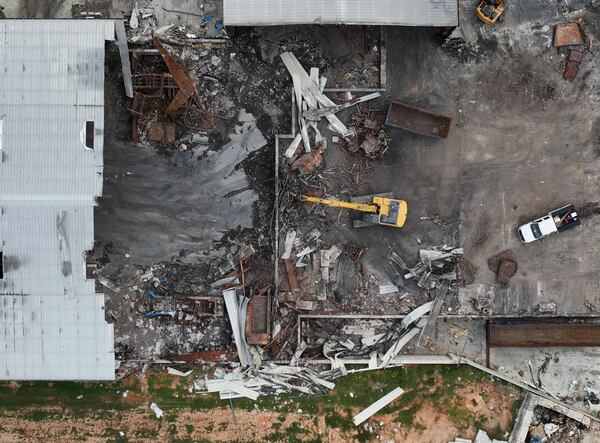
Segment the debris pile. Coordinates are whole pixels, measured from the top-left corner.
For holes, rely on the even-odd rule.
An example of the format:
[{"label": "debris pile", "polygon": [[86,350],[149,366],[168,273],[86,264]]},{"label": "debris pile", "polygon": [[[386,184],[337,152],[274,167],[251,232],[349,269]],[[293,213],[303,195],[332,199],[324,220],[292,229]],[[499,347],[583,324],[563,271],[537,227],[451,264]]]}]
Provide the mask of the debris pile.
[{"label": "debris pile", "polygon": [[361,151],[367,158],[374,159],[384,159],[390,144],[391,138],[387,130],[383,127],[385,119],[385,113],[381,110],[374,110],[369,106],[356,105],[356,110],[352,116],[350,129],[357,135],[346,141],[346,147],[350,152],[355,153]]},{"label": "debris pile", "polygon": [[529,429],[529,441],[550,442],[575,442],[580,441],[587,427],[581,423],[562,414],[543,407],[538,406],[534,410],[533,417]]},{"label": "debris pile", "polygon": [[[436,303],[432,301],[419,306],[401,319],[344,319],[333,316],[326,320],[316,319],[302,324],[300,342],[290,364],[296,364],[299,358],[321,362],[324,355],[332,368],[345,368],[349,364],[361,364],[372,370],[417,362],[432,356],[412,355],[404,355],[409,349],[418,345],[422,337],[426,337],[430,332],[432,320],[436,314],[432,313],[432,309],[437,309]],[[443,356],[437,362],[452,362],[451,358]],[[427,319],[421,318],[429,314]]]},{"label": "debris pile", "polygon": [[[160,36],[165,39],[174,44],[191,44],[208,39],[215,40],[227,38],[227,34],[221,21],[215,20],[212,14],[204,11],[204,5],[202,5],[197,13],[193,12],[173,10],[167,9],[163,6],[161,11],[156,11],[149,1],[144,1],[143,6],[139,6],[140,2],[135,3],[130,15],[128,25],[129,25],[128,36],[130,42],[139,44],[151,41],[153,37]],[[199,17],[194,22],[194,26],[186,25],[179,25],[171,24],[160,26],[157,16],[157,12],[163,13]]]},{"label": "debris pile", "polygon": [[[405,286],[402,278],[407,279],[414,279],[417,283],[418,287],[428,291],[435,289],[445,280],[454,283],[457,279],[457,264],[459,259],[463,254],[463,249],[445,245],[442,246],[434,246],[430,249],[421,249],[419,252],[419,261],[412,267],[408,266],[403,257],[395,251],[391,251],[388,257],[390,262],[384,267],[390,278],[397,286]],[[403,277],[399,272],[405,271]]]},{"label": "debris pile", "polygon": [[324,302],[342,291],[348,298],[358,286],[357,276],[359,265],[364,249],[353,245],[323,247],[322,233],[318,229],[314,228],[304,234],[294,229],[287,231],[283,244],[283,251],[280,256],[282,262],[279,293],[278,297],[280,301],[299,310],[313,310],[319,301]]},{"label": "debris pile", "polygon": [[[281,58],[293,80],[293,99],[297,120],[294,125],[298,124],[299,131],[295,133],[294,138],[285,151],[284,156],[294,162],[299,150],[303,151],[305,157],[315,149],[320,155],[328,146],[317,125],[323,117],[328,121],[328,128],[346,140],[357,136],[353,129],[347,127],[335,114],[342,110],[380,96],[379,92],[366,95],[360,98],[347,100],[338,105],[323,93],[327,82],[327,78],[319,76],[319,69],[315,67],[310,69],[310,75],[291,52],[283,52]],[[314,133],[314,145],[311,145],[311,140],[309,136],[309,127]],[[301,172],[312,173],[314,168]]]},{"label": "debris pile", "polygon": [[256,367],[243,369],[239,367],[230,372],[226,372],[219,368],[214,372],[214,378],[197,379],[193,383],[193,391],[198,392],[218,392],[221,400],[245,397],[254,400],[263,395],[286,393],[298,393],[306,395],[314,395],[326,393],[336,386],[331,380],[346,374],[342,370],[327,371],[319,373],[309,368],[303,367],[296,367],[270,364]]},{"label": "debris pile", "polygon": [[175,120],[188,129],[199,131],[211,129],[214,125],[213,119],[206,111],[198,96],[196,82],[191,73],[182,66],[158,38],[154,38],[153,42],[168,70],[162,70],[160,60],[149,61],[143,60],[149,57],[157,58],[154,52],[145,52],[133,51],[132,75],[133,91],[134,95],[129,110],[133,118],[132,131],[132,139],[138,143],[145,133],[149,140],[163,144],[174,143],[176,136]]},{"label": "debris pile", "polygon": [[140,276],[136,288],[139,295],[136,305],[138,312],[142,313],[144,317],[149,318],[169,317],[180,323],[197,323],[200,317],[211,316],[224,316],[224,304],[218,289],[205,286],[200,276],[196,275],[195,267],[183,265],[169,265],[163,264],[153,266]]}]

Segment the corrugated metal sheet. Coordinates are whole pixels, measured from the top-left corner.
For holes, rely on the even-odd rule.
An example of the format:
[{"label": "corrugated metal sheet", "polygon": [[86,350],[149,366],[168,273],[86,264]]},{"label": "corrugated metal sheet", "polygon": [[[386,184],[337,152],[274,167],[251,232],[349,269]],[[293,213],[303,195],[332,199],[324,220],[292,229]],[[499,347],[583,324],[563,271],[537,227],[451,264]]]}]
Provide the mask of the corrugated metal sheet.
[{"label": "corrugated metal sheet", "polygon": [[[114,378],[114,345],[113,326],[105,321],[104,295],[95,293],[95,282],[85,278],[85,251],[92,249],[94,237],[93,206],[102,189],[104,108],[104,52],[105,40],[114,38],[114,22],[107,20],[0,20],[0,46],[2,50],[0,61],[0,115],[3,119],[2,158],[0,165],[0,244],[4,259],[4,278],[0,280],[0,379],[96,380]],[[81,135],[86,121],[95,121],[94,149],[85,148]]]},{"label": "corrugated metal sheet", "polygon": [[452,0],[223,0],[224,20],[225,25],[234,26],[261,26],[299,24],[336,24],[422,26],[449,27],[458,25],[458,0]]}]

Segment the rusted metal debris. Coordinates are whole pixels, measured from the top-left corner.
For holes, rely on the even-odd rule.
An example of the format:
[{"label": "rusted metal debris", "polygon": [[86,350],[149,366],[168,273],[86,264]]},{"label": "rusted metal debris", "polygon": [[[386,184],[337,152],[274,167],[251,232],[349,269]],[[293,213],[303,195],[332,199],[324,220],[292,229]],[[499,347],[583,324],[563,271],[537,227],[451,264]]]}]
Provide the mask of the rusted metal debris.
[{"label": "rusted metal debris", "polygon": [[189,322],[196,323],[199,317],[214,316],[224,316],[224,304],[222,298],[213,296],[188,296],[188,297],[179,297],[175,306],[177,314],[176,315],[176,320],[183,322]]},{"label": "rusted metal debris", "polygon": [[257,345],[266,345],[270,339],[270,311],[270,297],[266,295],[253,296],[248,305],[246,328],[246,336],[248,344]]},{"label": "rusted metal debris", "polygon": [[583,35],[581,29],[580,25],[577,23],[568,23],[564,24],[560,24],[556,25],[555,29],[554,38],[554,46],[557,47],[575,45],[580,45],[584,43]]},{"label": "rusted metal debris", "polygon": [[165,110],[166,114],[173,114],[186,103],[191,98],[195,95],[197,91],[195,83],[190,77],[189,73],[183,68],[179,64],[161,43],[159,39],[155,37],[153,41],[154,44],[159,51],[168,69],[179,89],[179,91]]},{"label": "rusted metal debris", "polygon": [[352,257],[355,262],[355,263],[359,263],[364,255],[366,251],[366,248],[356,244],[350,244],[346,246],[346,253],[351,257]]},{"label": "rusted metal debris", "polygon": [[376,159],[383,159],[388,151],[391,139],[383,127],[385,116],[382,112],[365,109],[361,106],[357,104],[357,111],[353,114],[351,128],[356,135],[346,141],[346,148],[353,153],[362,151],[367,158]]},{"label": "rusted metal debris", "polygon": [[296,276],[296,272],[295,265],[291,259],[285,259],[284,262],[289,285],[290,291],[295,292],[298,288],[298,284]]},{"label": "rusted metal debris", "polygon": [[514,257],[513,251],[509,249],[491,257],[487,261],[489,269],[496,274],[497,282],[504,285],[508,285],[509,281],[516,273],[518,269],[518,265]]},{"label": "rusted metal debris", "polygon": [[176,137],[176,127],[174,123],[170,122],[161,121],[157,120],[150,123],[148,130],[148,139],[155,142],[159,142],[163,144],[168,144],[174,142]]},{"label": "rusted metal debris", "polygon": [[[134,97],[129,110],[133,117],[132,132],[132,139],[137,142],[140,138],[140,132],[148,131],[148,138],[152,141],[164,143],[171,143],[176,138],[174,121],[179,114],[182,118],[181,124],[191,130],[207,130],[215,126],[211,115],[207,113],[197,94],[196,82],[188,71],[182,67],[161,42],[157,37],[153,41],[169,72],[148,72],[148,67],[143,64],[140,54],[134,53],[132,57],[132,64],[134,72],[132,79]],[[152,121],[154,117],[158,115],[158,121]],[[156,52],[149,55],[157,56]]]},{"label": "rusted metal debris", "polygon": [[323,157],[322,155],[323,151],[322,147],[318,147],[315,150],[304,154],[294,161],[290,167],[294,170],[298,170],[302,173],[307,174],[312,174],[318,166],[322,164]]},{"label": "rusted metal debris", "polygon": [[448,136],[452,119],[449,117],[427,111],[398,101],[395,101],[390,104],[385,124],[389,126],[398,128],[426,136],[442,138],[447,138]]},{"label": "rusted metal debris", "polygon": [[600,346],[600,324],[576,324],[558,321],[546,322],[504,321],[490,322],[488,331],[490,347],[525,347],[529,348],[559,346],[571,347],[576,346]]},{"label": "rusted metal debris", "polygon": [[563,76],[564,80],[573,81],[577,74],[578,70],[583,58],[583,52],[579,50],[573,49],[569,49],[569,51],[565,65],[565,68]]},{"label": "rusted metal debris", "polygon": [[237,352],[232,348],[227,349],[211,351],[196,352],[172,356],[169,359],[173,361],[192,362],[224,362],[237,361],[238,359]]},{"label": "rusted metal debris", "polygon": [[135,75],[133,78],[133,86],[136,91],[150,91],[156,95],[162,96],[163,91],[170,89],[174,90],[178,89],[178,85],[174,82],[173,76],[169,73],[141,73]]}]

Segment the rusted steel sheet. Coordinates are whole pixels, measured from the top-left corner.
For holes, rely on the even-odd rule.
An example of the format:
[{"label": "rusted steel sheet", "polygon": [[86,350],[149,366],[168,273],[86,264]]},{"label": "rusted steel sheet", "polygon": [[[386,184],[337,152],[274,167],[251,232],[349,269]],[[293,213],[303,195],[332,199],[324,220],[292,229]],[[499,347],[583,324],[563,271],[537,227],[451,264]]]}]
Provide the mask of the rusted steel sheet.
[{"label": "rusted steel sheet", "polygon": [[148,74],[137,74],[133,76],[133,88],[137,91],[156,91],[161,96],[164,89],[178,89],[178,86],[170,73],[150,73]]},{"label": "rusted steel sheet", "polygon": [[545,322],[541,320],[537,322],[530,321],[526,322],[491,322],[489,326],[489,347],[529,347],[533,348],[540,347],[587,347],[600,346],[600,324],[577,324],[561,322]]},{"label": "rusted steel sheet", "polygon": [[582,61],[583,57],[583,52],[578,50],[573,49],[569,49],[567,60],[565,66],[564,74],[563,76],[565,80],[573,81],[577,74],[579,66]]},{"label": "rusted steel sheet", "polygon": [[416,133],[427,136],[442,138],[447,138],[449,131],[451,122],[451,118],[430,112],[398,101],[395,101],[390,104],[385,124],[390,126],[407,130]]},{"label": "rusted steel sheet", "polygon": [[298,288],[298,284],[296,276],[296,271],[295,264],[289,259],[285,259],[284,262],[287,276],[289,284],[290,291],[295,292]]},{"label": "rusted steel sheet", "polygon": [[147,134],[149,140],[166,144],[174,142],[176,137],[176,124],[169,122],[157,121],[153,121],[149,126]]},{"label": "rusted steel sheet", "polygon": [[583,51],[572,49],[570,49],[569,52],[568,56],[568,60],[569,62],[573,62],[579,64],[582,62],[583,55]]},{"label": "rusted steel sheet", "polygon": [[168,114],[173,114],[186,103],[188,99],[192,97],[196,94],[197,90],[195,83],[191,78],[189,74],[175,59],[162,44],[158,38],[154,38],[154,43],[166,64],[168,69],[179,88],[180,89],[173,101],[168,106],[165,111]]},{"label": "rusted steel sheet", "polygon": [[572,81],[574,80],[578,72],[578,64],[574,62],[568,62],[566,63],[564,72],[563,77],[565,80]]},{"label": "rusted steel sheet", "polygon": [[178,362],[182,361],[189,362],[222,362],[239,361],[235,349],[227,349],[210,351],[187,353],[189,354],[174,355],[167,358],[170,360]]},{"label": "rusted steel sheet", "polygon": [[576,23],[568,23],[566,24],[560,24],[556,25],[555,29],[554,38],[554,47],[573,45],[580,45],[584,43],[583,37],[580,26]]},{"label": "rusted steel sheet", "polygon": [[270,303],[269,298],[266,294],[262,296],[254,296],[249,303],[247,312],[246,331],[246,337],[248,344],[257,345],[264,345],[269,342],[270,320]]}]

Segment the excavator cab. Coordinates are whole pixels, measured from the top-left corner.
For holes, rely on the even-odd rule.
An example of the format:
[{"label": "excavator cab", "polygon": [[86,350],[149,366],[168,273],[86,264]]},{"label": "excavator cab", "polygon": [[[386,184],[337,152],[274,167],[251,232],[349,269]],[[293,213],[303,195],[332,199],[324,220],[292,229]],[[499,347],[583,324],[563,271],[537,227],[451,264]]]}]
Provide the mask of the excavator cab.
[{"label": "excavator cab", "polygon": [[505,0],[481,0],[476,8],[476,15],[485,23],[489,25],[494,25],[500,18],[506,8],[506,4]]},{"label": "excavator cab", "polygon": [[380,197],[373,197],[372,202],[379,207],[378,219],[375,223],[386,226],[401,228],[405,223],[407,215],[407,205],[406,201]]},{"label": "excavator cab", "polygon": [[390,226],[394,228],[401,228],[406,222],[406,217],[408,213],[408,206],[404,200],[398,200],[391,198],[374,196],[371,201],[378,209],[377,213],[373,214],[363,213],[361,218],[353,222],[355,228],[363,227],[365,223],[386,226]]}]

